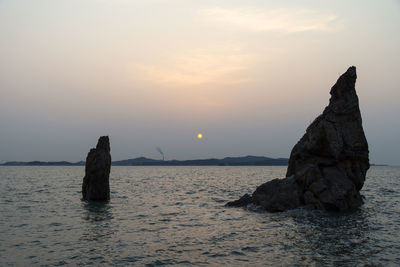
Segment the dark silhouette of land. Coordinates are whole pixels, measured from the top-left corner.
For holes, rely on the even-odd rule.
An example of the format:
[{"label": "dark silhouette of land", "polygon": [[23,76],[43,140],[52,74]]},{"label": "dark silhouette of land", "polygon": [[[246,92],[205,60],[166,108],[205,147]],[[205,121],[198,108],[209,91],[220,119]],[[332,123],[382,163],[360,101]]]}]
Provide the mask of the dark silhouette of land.
[{"label": "dark silhouette of land", "polygon": [[[226,157],[222,159],[211,158],[211,159],[182,160],[160,160],[143,157],[112,162],[112,166],[284,166],[288,165],[288,158],[272,158],[261,156],[245,156],[243,157]],[[10,161],[0,165],[5,166],[84,166],[86,162],[82,161],[77,162],[59,161],[55,162],[33,161],[28,162]]]}]

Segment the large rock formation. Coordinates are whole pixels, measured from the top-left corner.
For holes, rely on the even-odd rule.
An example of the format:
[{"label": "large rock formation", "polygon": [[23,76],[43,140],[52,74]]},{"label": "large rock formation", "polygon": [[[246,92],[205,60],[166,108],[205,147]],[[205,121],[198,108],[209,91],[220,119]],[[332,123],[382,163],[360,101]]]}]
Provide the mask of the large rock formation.
[{"label": "large rock formation", "polygon": [[106,201],[110,199],[110,194],[109,177],[111,165],[110,145],[108,136],[103,136],[99,138],[96,148],[92,148],[89,152],[86,159],[85,172],[85,177],[83,178],[82,191],[83,200],[92,201]]},{"label": "large rock formation", "polygon": [[355,89],[356,75],[356,68],[353,66],[348,69],[337,81],[330,91],[331,96],[329,104],[320,116],[315,119],[307,129],[305,134],[293,148],[290,156],[286,179],[276,179],[259,186],[251,196],[247,195],[236,201],[227,203],[227,206],[244,206],[250,203],[260,206],[269,211],[282,211],[302,206],[307,206],[313,209],[341,211],[359,207],[363,202],[359,192],[364,184],[366,173],[369,167],[368,144],[364,134],[357,96]]}]

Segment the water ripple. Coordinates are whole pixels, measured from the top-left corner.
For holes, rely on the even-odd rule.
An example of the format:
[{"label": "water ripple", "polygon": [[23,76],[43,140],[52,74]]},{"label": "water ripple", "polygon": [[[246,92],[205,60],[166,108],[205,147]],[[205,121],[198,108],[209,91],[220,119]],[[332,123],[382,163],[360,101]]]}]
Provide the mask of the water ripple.
[{"label": "water ripple", "polygon": [[341,213],[316,212],[301,208],[281,213],[272,214],[250,206],[245,209],[223,207],[224,203],[254,189],[259,184],[284,175],[285,167],[222,167],[113,167],[111,175],[111,201],[107,203],[89,203],[80,201],[80,188],[85,167],[0,167],[0,241],[1,265],[36,265],[55,266],[59,265],[174,266],[203,266],[207,265],[252,266],[276,265],[282,266],[367,266],[400,265],[400,186],[398,182],[400,168],[388,167],[371,167],[364,187],[365,205],[355,212]]}]

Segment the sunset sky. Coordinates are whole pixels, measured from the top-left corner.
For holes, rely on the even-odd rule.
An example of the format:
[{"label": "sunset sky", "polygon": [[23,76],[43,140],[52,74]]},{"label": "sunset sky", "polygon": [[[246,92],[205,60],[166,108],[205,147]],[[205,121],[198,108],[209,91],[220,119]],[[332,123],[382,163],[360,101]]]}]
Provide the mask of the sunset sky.
[{"label": "sunset sky", "polygon": [[[400,164],[400,1],[388,0],[330,1],[312,0],[286,1],[246,0],[197,1],[191,0],[0,0],[0,161],[18,160],[75,161],[84,160],[89,149],[95,145],[99,136],[110,135],[112,160],[140,157],[162,158],[155,148],[161,147],[167,159],[188,159],[233,156],[258,155],[273,157],[289,157],[290,150],[303,134],[309,123],[322,112],[330,97],[329,91],[339,76],[351,65],[357,66],[358,77],[356,88],[359,98],[365,133],[370,146],[370,159],[372,163]],[[204,138],[197,138],[198,133],[202,133]]]}]

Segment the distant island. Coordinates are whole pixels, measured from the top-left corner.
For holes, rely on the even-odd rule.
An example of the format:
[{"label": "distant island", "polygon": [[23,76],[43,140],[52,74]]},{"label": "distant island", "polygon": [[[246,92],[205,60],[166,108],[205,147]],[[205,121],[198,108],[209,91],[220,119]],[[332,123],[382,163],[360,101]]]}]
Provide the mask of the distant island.
[{"label": "distant island", "polygon": [[[160,160],[143,157],[117,161],[112,161],[112,166],[284,166],[288,165],[288,158],[272,158],[261,156],[245,156],[243,157],[226,157],[222,159],[218,159],[214,158],[208,159],[182,160]],[[77,162],[59,161],[55,162],[35,161],[26,162],[14,161],[10,161],[2,164],[0,166],[84,166],[86,162],[82,161]]]}]

